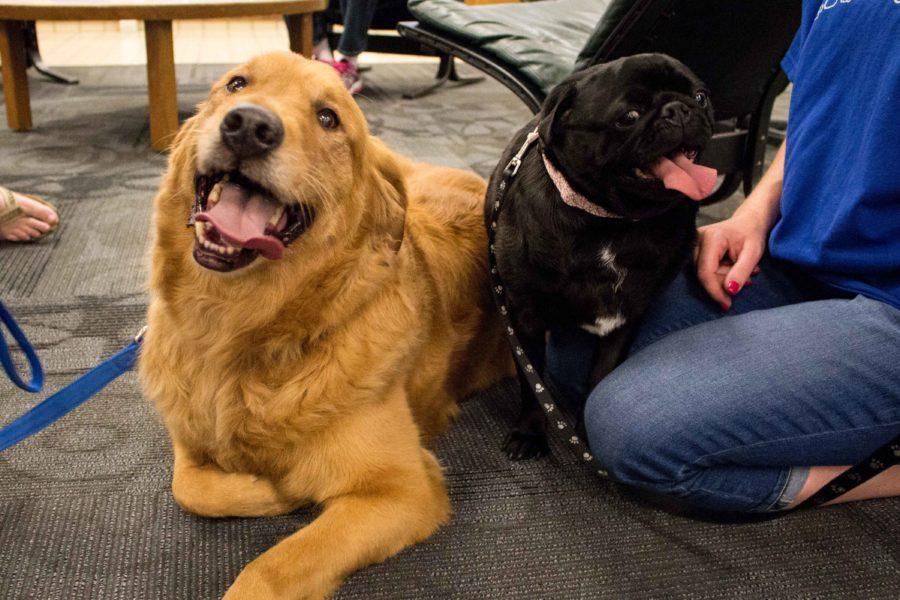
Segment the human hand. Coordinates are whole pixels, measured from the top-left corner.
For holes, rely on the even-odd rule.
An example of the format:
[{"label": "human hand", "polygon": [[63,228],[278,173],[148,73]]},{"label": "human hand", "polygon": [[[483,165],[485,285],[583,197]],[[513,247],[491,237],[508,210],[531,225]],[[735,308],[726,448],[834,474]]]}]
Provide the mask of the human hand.
[{"label": "human hand", "polygon": [[698,278],[710,297],[719,303],[723,310],[728,310],[731,306],[731,298],[749,284],[751,275],[759,272],[757,265],[765,250],[768,227],[764,219],[757,218],[751,213],[738,211],[731,218],[721,222],[702,227],[698,231],[698,244],[694,254]]}]

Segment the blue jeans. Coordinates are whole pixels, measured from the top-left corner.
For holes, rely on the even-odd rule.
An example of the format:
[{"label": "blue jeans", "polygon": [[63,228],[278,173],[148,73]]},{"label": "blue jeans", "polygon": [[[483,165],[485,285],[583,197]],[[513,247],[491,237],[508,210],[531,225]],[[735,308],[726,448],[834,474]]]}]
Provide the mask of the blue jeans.
[{"label": "blue jeans", "polygon": [[789,505],[805,482],[809,466],[856,464],[900,432],[900,311],[882,302],[826,288],[786,264],[766,258],[754,283],[737,295],[728,314],[708,298],[689,266],[645,315],[625,361],[590,392],[586,387],[597,338],[583,331],[552,331],[548,351],[547,373],[564,395],[586,397],[585,420],[588,440],[598,462],[622,483],[678,498],[699,509],[720,512],[762,512],[780,510]]},{"label": "blue jeans", "polygon": [[[366,49],[367,33],[372,21],[377,4],[377,0],[340,0],[343,29],[337,49],[343,56],[356,56]],[[325,38],[327,33],[324,13],[316,13],[314,17],[313,38],[315,44]]]}]

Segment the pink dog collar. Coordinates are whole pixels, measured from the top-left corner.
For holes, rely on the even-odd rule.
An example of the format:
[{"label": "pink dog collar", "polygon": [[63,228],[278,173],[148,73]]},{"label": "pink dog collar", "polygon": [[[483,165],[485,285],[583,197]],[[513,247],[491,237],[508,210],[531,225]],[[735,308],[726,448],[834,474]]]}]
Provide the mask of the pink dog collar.
[{"label": "pink dog collar", "polygon": [[563,175],[551,162],[543,151],[541,153],[544,164],[548,174],[553,182],[564,203],[574,208],[580,209],[592,215],[603,218],[621,218],[621,216],[609,212],[597,205],[591,202],[585,197],[574,190],[570,185]]}]

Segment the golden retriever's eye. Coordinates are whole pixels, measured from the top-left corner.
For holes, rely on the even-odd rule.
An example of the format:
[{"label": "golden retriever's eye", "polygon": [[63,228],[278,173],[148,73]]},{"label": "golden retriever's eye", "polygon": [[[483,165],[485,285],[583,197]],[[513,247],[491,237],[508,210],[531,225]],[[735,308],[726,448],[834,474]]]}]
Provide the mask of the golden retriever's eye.
[{"label": "golden retriever's eye", "polygon": [[235,76],[229,80],[229,81],[226,85],[226,90],[230,93],[235,93],[245,88],[247,84],[247,80],[241,76]]},{"label": "golden retriever's eye", "polygon": [[339,124],[339,120],[337,114],[332,110],[326,108],[318,111],[317,115],[320,125],[325,129],[335,129]]}]

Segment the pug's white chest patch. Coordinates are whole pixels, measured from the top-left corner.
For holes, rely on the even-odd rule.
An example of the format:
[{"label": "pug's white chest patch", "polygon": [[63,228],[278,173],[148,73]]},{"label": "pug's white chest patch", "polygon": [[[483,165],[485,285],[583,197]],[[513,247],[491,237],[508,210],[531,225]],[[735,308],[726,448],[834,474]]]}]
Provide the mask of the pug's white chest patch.
[{"label": "pug's white chest patch", "polygon": [[[614,281],[612,287],[614,293],[618,293],[626,278],[628,273],[626,268],[616,263],[616,257],[609,246],[603,246],[598,254],[598,260],[602,268],[609,270],[614,277]],[[610,333],[625,324],[626,320],[619,312],[614,312],[616,313],[599,316],[595,319],[593,323],[586,323],[580,326],[590,333],[602,337]]]},{"label": "pug's white chest patch", "polygon": [[617,264],[615,260],[616,256],[612,251],[609,246],[604,246],[600,251],[598,255],[599,262],[602,267],[612,272],[615,277],[615,281],[613,284],[613,291],[618,292],[623,284],[628,273],[627,268]]},{"label": "pug's white chest patch", "polygon": [[625,324],[626,320],[620,313],[611,316],[597,317],[592,324],[582,324],[581,328],[597,336],[602,337],[610,333]]}]

